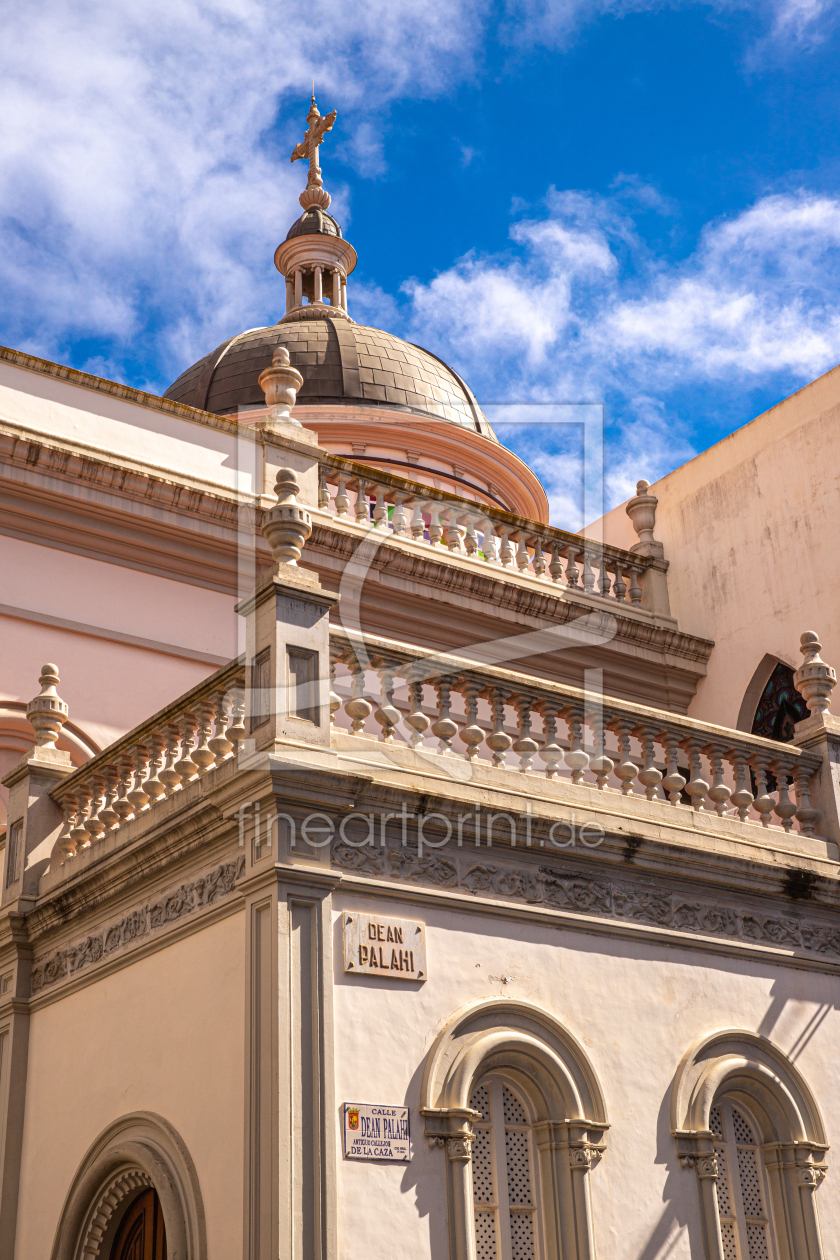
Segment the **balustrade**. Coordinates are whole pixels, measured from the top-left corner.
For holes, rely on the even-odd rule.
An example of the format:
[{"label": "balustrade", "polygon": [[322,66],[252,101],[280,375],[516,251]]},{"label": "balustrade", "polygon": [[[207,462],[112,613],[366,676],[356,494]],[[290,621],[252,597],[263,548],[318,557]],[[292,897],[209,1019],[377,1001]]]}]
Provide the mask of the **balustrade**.
[{"label": "balustrade", "polygon": [[587,595],[640,607],[643,594],[639,578],[656,560],[589,540],[568,532],[524,520],[506,512],[382,473],[375,477],[353,471],[352,463],[332,456],[330,461],[319,466],[319,506],[343,521],[351,521],[351,507],[355,523],[388,536],[397,537],[551,584],[577,589]]},{"label": "balustrade", "polygon": [[244,672],[241,662],[234,662],[71,774],[51,793],[64,812],[64,825],[57,845],[66,860],[136,818],[148,814],[157,802],[183,790],[189,783],[204,777],[233,756],[245,738],[244,714],[245,710]]},{"label": "balustrade", "polygon": [[[791,831],[795,820],[802,835],[813,836],[818,815],[811,803],[809,783],[820,764],[817,756],[794,747],[611,698],[485,666],[474,667],[462,657],[428,653],[373,636],[358,641],[335,627],[331,632],[335,728],[353,737],[405,745],[439,757],[460,757],[474,765],[554,779],[566,776],[571,784],[662,803],[680,809]],[[370,716],[382,728],[378,737],[367,723]],[[771,773],[777,785],[773,793],[767,789]],[[750,791],[751,770],[757,792]]]}]

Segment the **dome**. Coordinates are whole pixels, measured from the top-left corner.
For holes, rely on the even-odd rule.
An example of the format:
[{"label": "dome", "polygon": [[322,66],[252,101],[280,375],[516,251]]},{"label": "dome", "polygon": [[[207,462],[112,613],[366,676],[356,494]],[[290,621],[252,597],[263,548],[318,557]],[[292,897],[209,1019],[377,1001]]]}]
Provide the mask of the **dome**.
[{"label": "dome", "polygon": [[266,405],[258,380],[263,369],[270,366],[275,348],[282,344],[288,349],[292,365],[300,371],[305,381],[297,397],[300,404],[334,406],[374,406],[379,410],[397,410],[453,423],[495,441],[495,436],[471,391],[458,374],[430,352],[379,329],[329,318],[309,318],[246,331],[228,340],[183,373],[167,390],[164,397],[223,416]]},{"label": "dome", "polygon": [[312,206],[306,210],[292,226],[287,233],[286,240],[306,235],[321,234],[342,238],[342,231],[340,226],[333,217],[317,206]]}]

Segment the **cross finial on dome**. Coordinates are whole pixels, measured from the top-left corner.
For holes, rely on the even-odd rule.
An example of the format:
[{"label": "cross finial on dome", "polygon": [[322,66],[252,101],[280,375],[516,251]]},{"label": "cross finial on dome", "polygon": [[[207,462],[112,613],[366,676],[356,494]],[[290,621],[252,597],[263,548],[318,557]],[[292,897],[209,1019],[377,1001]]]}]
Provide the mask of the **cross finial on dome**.
[{"label": "cross finial on dome", "polygon": [[309,171],[306,190],[300,195],[299,201],[304,210],[317,206],[324,210],[329,207],[331,198],[322,185],[321,171],[318,161],[318,150],[327,132],[333,128],[337,115],[336,109],[322,118],[316,104],[313,79],[313,92],[307,119],[308,126],[303,141],[296,145],[291,154],[291,162],[304,158],[309,160]]}]

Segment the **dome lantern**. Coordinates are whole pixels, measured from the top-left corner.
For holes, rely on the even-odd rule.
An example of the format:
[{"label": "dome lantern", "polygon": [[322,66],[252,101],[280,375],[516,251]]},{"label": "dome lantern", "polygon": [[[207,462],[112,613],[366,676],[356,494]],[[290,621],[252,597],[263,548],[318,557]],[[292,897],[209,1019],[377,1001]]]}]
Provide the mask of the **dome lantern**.
[{"label": "dome lantern", "polygon": [[357,259],[355,250],[343,237],[339,223],[327,213],[331,199],[323,184],[317,153],[325,135],[334,126],[337,110],[321,117],[313,94],[304,139],[292,150],[291,161],[309,159],[308,183],[299,200],[304,212],[290,229],[285,240],[276,250],[274,260],[286,283],[286,312],[282,320],[330,319],[349,320],[347,309],[347,276],[354,269]]}]

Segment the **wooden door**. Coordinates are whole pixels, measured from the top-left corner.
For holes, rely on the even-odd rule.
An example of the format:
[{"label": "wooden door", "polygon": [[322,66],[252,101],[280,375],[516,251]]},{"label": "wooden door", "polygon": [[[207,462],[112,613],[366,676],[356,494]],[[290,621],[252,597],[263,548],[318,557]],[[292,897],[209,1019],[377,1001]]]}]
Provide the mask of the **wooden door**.
[{"label": "wooden door", "polygon": [[152,1188],[139,1196],[128,1210],[121,1224],[111,1252],[111,1260],[166,1260],[166,1246],[163,1216],[157,1194]]}]

